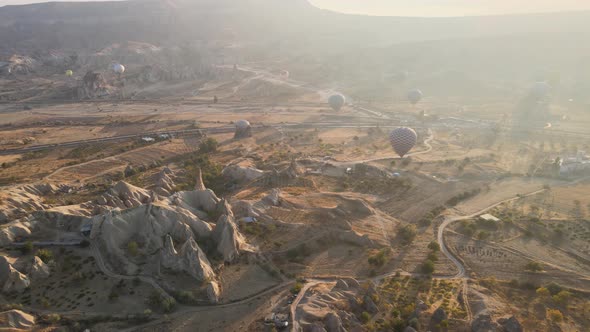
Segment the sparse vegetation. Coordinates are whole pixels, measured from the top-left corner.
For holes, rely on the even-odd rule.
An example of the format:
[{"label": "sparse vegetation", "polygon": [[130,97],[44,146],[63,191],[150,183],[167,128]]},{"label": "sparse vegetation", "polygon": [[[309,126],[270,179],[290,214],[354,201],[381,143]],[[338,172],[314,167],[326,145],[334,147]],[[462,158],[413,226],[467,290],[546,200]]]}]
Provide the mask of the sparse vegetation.
[{"label": "sparse vegetation", "polygon": [[525,265],[525,270],[533,272],[540,272],[544,270],[543,266],[541,263],[533,261],[530,262]]},{"label": "sparse vegetation", "polygon": [[412,225],[405,225],[399,229],[398,234],[404,245],[408,245],[413,242],[417,234],[416,226]]}]

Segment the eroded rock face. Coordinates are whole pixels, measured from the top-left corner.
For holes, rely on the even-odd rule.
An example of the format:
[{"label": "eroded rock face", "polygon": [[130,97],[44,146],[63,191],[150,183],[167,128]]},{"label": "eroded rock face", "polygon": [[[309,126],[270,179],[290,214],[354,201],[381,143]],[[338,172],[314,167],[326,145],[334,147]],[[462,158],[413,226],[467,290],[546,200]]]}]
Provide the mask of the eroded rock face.
[{"label": "eroded rock face", "polygon": [[83,78],[81,84],[77,90],[77,94],[79,99],[87,99],[100,98],[108,96],[112,93],[111,90],[106,81],[101,73],[90,71],[88,71]]},{"label": "eroded rock face", "polygon": [[281,200],[280,196],[281,192],[280,189],[278,189],[274,188],[276,189],[272,189],[270,193],[262,199],[265,203],[270,204],[274,206],[278,206],[279,205]]},{"label": "eroded rock face", "polygon": [[11,223],[0,229],[0,246],[6,246],[14,242],[17,238],[22,237],[27,237],[31,235],[31,231],[30,227],[31,225],[27,222],[15,221]]},{"label": "eroded rock face", "polygon": [[28,331],[32,329],[35,325],[36,320],[34,316],[19,310],[9,310],[11,311],[1,312],[0,315],[0,330],[12,331],[17,329],[19,330],[24,330]]},{"label": "eroded rock face", "polygon": [[24,290],[30,286],[30,281],[28,277],[17,270],[10,264],[6,261],[0,264],[5,266],[0,267],[0,282],[2,285],[2,291],[6,293],[15,292],[20,292]]},{"label": "eroded rock face", "polygon": [[174,191],[175,185],[173,178],[173,172],[169,167],[164,167],[159,173],[155,175],[155,184],[154,191],[159,195],[167,197],[171,195]]},{"label": "eroded rock face", "polygon": [[50,269],[39,257],[35,256],[33,259],[33,261],[29,271],[29,275],[31,279],[43,279],[49,277],[50,273]]},{"label": "eroded rock face", "polygon": [[116,210],[109,211],[105,214],[94,217],[92,221],[92,230],[90,237],[96,240],[107,253],[115,268],[119,267],[126,270],[125,266],[130,265],[126,251],[127,245],[131,240],[142,244],[141,249],[142,253],[153,253],[164,247],[163,239],[167,234],[179,243],[184,243],[191,238],[205,238],[211,236],[211,226],[197,217],[188,210],[163,204],[159,205],[144,205],[122,211]]},{"label": "eroded rock face", "polygon": [[215,276],[215,275],[206,256],[194,240],[192,237],[183,244],[179,252],[175,250],[172,236],[168,235],[165,238],[164,247],[161,252],[162,257],[161,261],[163,266],[178,272],[185,272],[199,280],[212,280]]},{"label": "eroded rock face", "polygon": [[260,170],[256,168],[253,161],[249,159],[240,159],[233,162],[228,165],[222,170],[222,174],[227,178],[238,183],[244,183],[252,181],[258,179],[264,175],[264,171]]},{"label": "eroded rock face", "polygon": [[207,295],[210,302],[215,304],[219,303],[220,299],[221,291],[219,286],[217,282],[213,281],[207,285]]},{"label": "eroded rock face", "polygon": [[99,205],[123,209],[131,208],[150,203],[155,200],[153,193],[149,191],[129,184],[123,181],[120,181],[108,191],[100,197],[98,198],[97,202]]},{"label": "eroded rock face", "polygon": [[239,257],[240,251],[245,244],[245,240],[239,231],[234,219],[232,216],[222,215],[219,219],[213,232],[213,238],[217,245],[217,250],[222,256],[225,262],[233,262]]}]

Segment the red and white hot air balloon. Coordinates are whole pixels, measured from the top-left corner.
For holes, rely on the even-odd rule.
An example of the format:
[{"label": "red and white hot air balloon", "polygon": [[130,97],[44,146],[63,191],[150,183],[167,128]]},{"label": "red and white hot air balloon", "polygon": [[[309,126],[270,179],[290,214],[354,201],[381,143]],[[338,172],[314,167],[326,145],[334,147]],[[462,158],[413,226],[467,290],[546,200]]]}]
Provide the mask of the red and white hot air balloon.
[{"label": "red and white hot air balloon", "polygon": [[391,145],[394,151],[402,158],[416,145],[417,141],[417,133],[413,129],[405,127],[401,127],[392,131],[389,136]]}]

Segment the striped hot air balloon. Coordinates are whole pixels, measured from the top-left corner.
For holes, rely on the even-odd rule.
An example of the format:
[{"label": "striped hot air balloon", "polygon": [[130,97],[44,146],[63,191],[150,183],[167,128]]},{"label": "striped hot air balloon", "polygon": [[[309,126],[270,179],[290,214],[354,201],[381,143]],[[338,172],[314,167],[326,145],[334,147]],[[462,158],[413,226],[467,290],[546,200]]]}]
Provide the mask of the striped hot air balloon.
[{"label": "striped hot air balloon", "polygon": [[405,127],[401,127],[394,130],[390,133],[390,142],[394,151],[402,158],[416,145],[417,141],[417,133],[413,129]]}]

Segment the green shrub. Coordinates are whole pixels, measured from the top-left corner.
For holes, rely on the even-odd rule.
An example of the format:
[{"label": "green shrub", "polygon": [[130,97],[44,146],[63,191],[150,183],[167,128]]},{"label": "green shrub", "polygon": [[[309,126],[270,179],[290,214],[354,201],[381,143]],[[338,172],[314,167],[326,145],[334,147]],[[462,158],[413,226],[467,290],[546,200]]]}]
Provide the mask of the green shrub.
[{"label": "green shrub", "polygon": [[434,262],[430,260],[427,260],[422,264],[421,269],[422,273],[427,274],[431,274],[435,271],[435,267]]},{"label": "green shrub", "polygon": [[36,256],[38,256],[44,263],[48,263],[53,260],[53,252],[47,249],[41,249],[37,251]]}]

